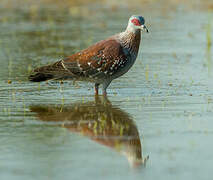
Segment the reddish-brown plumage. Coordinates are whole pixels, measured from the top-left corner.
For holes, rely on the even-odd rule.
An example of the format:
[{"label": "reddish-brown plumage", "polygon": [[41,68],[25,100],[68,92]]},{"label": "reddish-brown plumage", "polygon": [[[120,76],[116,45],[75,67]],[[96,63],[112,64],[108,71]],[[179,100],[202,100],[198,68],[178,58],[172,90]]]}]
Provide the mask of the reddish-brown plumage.
[{"label": "reddish-brown plumage", "polygon": [[[128,71],[134,63],[136,59],[138,52],[141,38],[140,29],[145,28],[144,21],[143,17],[139,16],[132,16],[129,21],[127,29],[123,32],[101,41],[91,46],[86,49],[72,55],[51,65],[41,67],[34,70],[32,75],[29,76],[29,79],[36,82],[51,79],[68,79],[85,80],[95,82],[95,89],[97,95],[98,89],[99,84],[103,84],[103,94],[106,94],[106,89],[113,79],[119,77]],[[138,25],[139,22],[141,26]]]},{"label": "reddish-brown plumage", "polygon": [[67,70],[71,72],[77,76],[77,78],[92,78],[91,80],[94,78],[99,77],[106,76],[109,74],[111,75],[117,71],[118,69],[116,70],[111,68],[115,60],[121,60],[125,61],[126,57],[127,58],[122,49],[121,44],[117,42],[118,41],[111,39],[107,39],[109,40],[104,40],[99,42],[92,46],[78,53],[72,55],[63,60],[62,59],[62,63]]}]

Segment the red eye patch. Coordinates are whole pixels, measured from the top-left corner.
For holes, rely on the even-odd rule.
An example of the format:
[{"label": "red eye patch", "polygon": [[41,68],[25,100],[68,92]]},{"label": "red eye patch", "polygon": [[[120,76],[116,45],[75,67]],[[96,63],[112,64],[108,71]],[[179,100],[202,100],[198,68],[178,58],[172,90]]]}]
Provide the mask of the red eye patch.
[{"label": "red eye patch", "polygon": [[141,25],[138,19],[132,19],[131,22],[136,26],[140,26]]}]

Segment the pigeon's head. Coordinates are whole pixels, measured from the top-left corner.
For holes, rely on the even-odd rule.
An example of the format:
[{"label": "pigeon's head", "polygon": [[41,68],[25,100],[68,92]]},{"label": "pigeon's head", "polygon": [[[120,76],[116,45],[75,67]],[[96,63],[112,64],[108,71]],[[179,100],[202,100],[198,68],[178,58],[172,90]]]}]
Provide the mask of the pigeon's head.
[{"label": "pigeon's head", "polygon": [[146,26],[145,25],[145,20],[142,16],[138,15],[134,15],[130,17],[128,25],[128,29],[136,30],[140,29],[144,30],[148,33],[149,32]]}]

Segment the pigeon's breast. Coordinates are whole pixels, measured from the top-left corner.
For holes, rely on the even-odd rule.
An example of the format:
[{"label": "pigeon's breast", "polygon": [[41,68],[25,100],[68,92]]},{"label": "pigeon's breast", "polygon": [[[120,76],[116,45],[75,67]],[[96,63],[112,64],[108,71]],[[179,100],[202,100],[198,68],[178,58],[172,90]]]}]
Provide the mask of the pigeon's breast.
[{"label": "pigeon's breast", "polygon": [[120,63],[118,64],[121,64],[118,68],[116,72],[113,73],[112,78],[113,79],[117,78],[121,76],[127,72],[128,72],[130,68],[131,68],[135,61],[137,57],[137,54],[132,52],[127,48],[124,47],[122,50],[123,50],[124,57],[123,55],[121,60],[120,58]]}]

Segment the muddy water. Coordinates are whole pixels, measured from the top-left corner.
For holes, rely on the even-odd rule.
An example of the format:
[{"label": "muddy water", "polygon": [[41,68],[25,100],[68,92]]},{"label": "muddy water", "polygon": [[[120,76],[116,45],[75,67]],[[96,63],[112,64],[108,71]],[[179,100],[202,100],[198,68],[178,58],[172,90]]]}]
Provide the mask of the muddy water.
[{"label": "muddy water", "polygon": [[[183,4],[172,1],[167,9],[163,3],[144,3],[135,0],[140,6],[134,5],[126,2],[122,5],[111,2],[105,4],[94,2],[87,4],[69,4],[65,6],[43,2],[32,4],[19,4],[15,1],[4,2],[0,8],[1,13],[0,22],[0,122],[0,175],[1,179],[126,179],[209,179],[212,167],[213,110],[212,51],[211,43],[213,35],[213,14],[211,9],[201,3],[193,4]],[[32,68],[58,60],[82,49],[97,41],[105,38],[124,29],[131,14],[142,14],[146,19],[151,34],[143,34],[139,55],[136,63],[129,73],[116,80],[110,85],[108,99],[93,96],[93,84],[78,82],[74,84],[70,82],[58,83],[52,82],[36,84],[27,81],[27,77]]]}]

